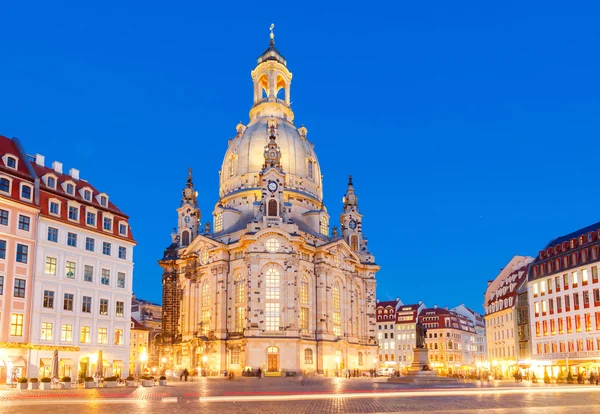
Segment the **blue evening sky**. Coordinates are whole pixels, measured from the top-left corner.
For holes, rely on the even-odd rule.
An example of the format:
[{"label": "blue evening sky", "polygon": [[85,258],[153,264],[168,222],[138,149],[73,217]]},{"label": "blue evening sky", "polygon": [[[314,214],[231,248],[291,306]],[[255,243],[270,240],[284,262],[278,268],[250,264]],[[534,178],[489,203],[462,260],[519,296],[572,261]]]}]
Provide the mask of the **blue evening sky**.
[{"label": "blue evening sky", "polygon": [[136,240],[134,286],[136,295],[155,301],[161,301],[161,270],[157,263],[169,242],[188,167],[193,167],[204,221],[209,220],[218,196],[218,170],[237,121],[247,122],[252,99],[251,70],[268,43],[268,25],[275,22],[276,44],[293,72],[292,97],[297,126],[305,123],[323,169],[325,201],[334,224],[338,219],[348,174],[353,175],[371,251],[382,268],[378,276],[378,298],[452,306],[464,303],[480,311],[486,284],[515,254],[534,255],[552,238],[600,221],[599,160],[600,95],[599,6],[597,2],[520,1],[498,2],[309,2],[105,2],[4,2],[0,9],[2,39],[0,43],[0,135],[20,137],[28,153],[44,153],[48,165],[55,159],[81,170],[81,176],[105,192],[129,216]]}]

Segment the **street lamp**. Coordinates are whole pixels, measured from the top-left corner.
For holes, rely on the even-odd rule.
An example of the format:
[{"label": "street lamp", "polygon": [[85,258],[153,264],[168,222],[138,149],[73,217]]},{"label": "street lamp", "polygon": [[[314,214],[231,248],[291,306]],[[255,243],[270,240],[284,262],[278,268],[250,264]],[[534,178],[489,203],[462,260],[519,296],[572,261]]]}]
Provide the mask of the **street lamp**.
[{"label": "street lamp", "polygon": [[139,359],[141,363],[140,372],[141,370],[140,374],[142,374],[144,369],[145,362],[147,361],[148,357],[148,356],[145,349],[141,354],[140,353]]},{"label": "street lamp", "polygon": [[202,361],[203,363],[201,368],[203,372],[204,370],[204,376],[206,376],[206,370],[205,366],[208,359],[209,358],[205,355],[202,356]]}]

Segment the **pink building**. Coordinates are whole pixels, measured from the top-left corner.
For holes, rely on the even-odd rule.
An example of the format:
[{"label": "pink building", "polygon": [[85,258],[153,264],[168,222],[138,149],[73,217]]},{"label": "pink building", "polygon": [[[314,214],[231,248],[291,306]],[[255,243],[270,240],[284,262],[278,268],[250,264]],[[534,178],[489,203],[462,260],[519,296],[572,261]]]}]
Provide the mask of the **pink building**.
[{"label": "pink building", "polygon": [[0,384],[15,375],[19,377],[27,375],[29,337],[31,318],[31,302],[33,283],[34,242],[36,238],[36,226],[38,213],[37,200],[39,193],[30,164],[18,140],[0,136]]}]

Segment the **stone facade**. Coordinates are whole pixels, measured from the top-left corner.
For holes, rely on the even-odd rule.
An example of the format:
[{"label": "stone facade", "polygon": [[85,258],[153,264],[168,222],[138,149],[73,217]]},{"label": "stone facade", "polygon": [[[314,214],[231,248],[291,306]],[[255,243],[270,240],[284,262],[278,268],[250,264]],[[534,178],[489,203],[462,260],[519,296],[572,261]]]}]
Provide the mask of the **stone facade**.
[{"label": "stone facade", "polygon": [[362,219],[351,177],[346,191],[340,219],[341,235],[335,226],[330,233],[328,212],[322,200],[323,191],[321,171],[312,144],[306,139],[307,128],[295,128],[290,103],[290,85],[292,76],[283,57],[275,47],[273,38],[269,47],[258,59],[258,65],[252,73],[254,88],[254,104],[250,112],[250,123],[236,126],[237,135],[229,142],[220,175],[220,197],[213,212],[213,232],[209,222],[202,228],[191,171],[178,210],[178,226],[160,264],[163,269],[162,354],[167,360],[167,367],[199,369],[215,374],[227,370],[241,373],[246,367],[259,368],[271,375],[280,375],[282,371],[335,373],[347,369],[369,369],[377,353],[375,314],[375,275],[379,268],[367,247],[367,240],[362,231]]}]

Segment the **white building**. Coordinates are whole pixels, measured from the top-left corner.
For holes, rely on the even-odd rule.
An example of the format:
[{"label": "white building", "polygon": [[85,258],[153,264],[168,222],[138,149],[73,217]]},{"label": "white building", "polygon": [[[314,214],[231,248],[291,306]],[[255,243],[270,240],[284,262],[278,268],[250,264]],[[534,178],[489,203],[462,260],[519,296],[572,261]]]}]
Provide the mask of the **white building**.
[{"label": "white building", "polygon": [[600,363],[600,298],[600,284],[598,275],[600,236],[600,223],[595,224],[550,241],[531,265],[528,283],[529,312],[531,321],[532,362],[537,363],[536,375],[541,376],[546,371],[552,378],[565,374],[568,366],[574,375],[580,372],[585,375],[590,375],[587,371]]},{"label": "white building", "polygon": [[475,330],[475,347],[473,348],[474,358],[476,366],[480,368],[487,359],[486,347],[486,330],[484,318],[482,315],[470,308],[466,307],[464,303],[450,310],[468,318],[473,322]]},{"label": "white building", "polygon": [[405,371],[409,368],[412,363],[414,354],[414,349],[416,345],[416,325],[418,316],[422,310],[427,307],[421,300],[418,304],[406,305],[401,305],[396,312],[396,327],[397,349],[396,353],[397,369]]},{"label": "white building", "polygon": [[398,297],[395,301],[383,301],[377,300],[376,312],[377,324],[377,336],[379,348],[379,366],[396,368],[397,362],[397,342],[395,325],[396,319],[396,312],[402,303]]},{"label": "white building", "polygon": [[[132,259],[135,243],[128,224],[128,218],[109,199],[107,193],[101,193],[89,183],[79,178],[79,171],[71,169],[68,175],[62,172],[62,164],[54,161],[52,168],[44,167],[44,156],[36,155],[33,166],[40,180],[40,209],[35,257],[33,304],[33,318],[30,335],[32,343],[37,345],[31,351],[28,373],[30,377],[49,376],[53,349],[58,348],[62,376],[80,377],[93,375],[101,363],[104,376],[127,376],[129,364],[129,344],[133,265]],[[102,361],[99,360],[98,351],[102,352]]]}]

